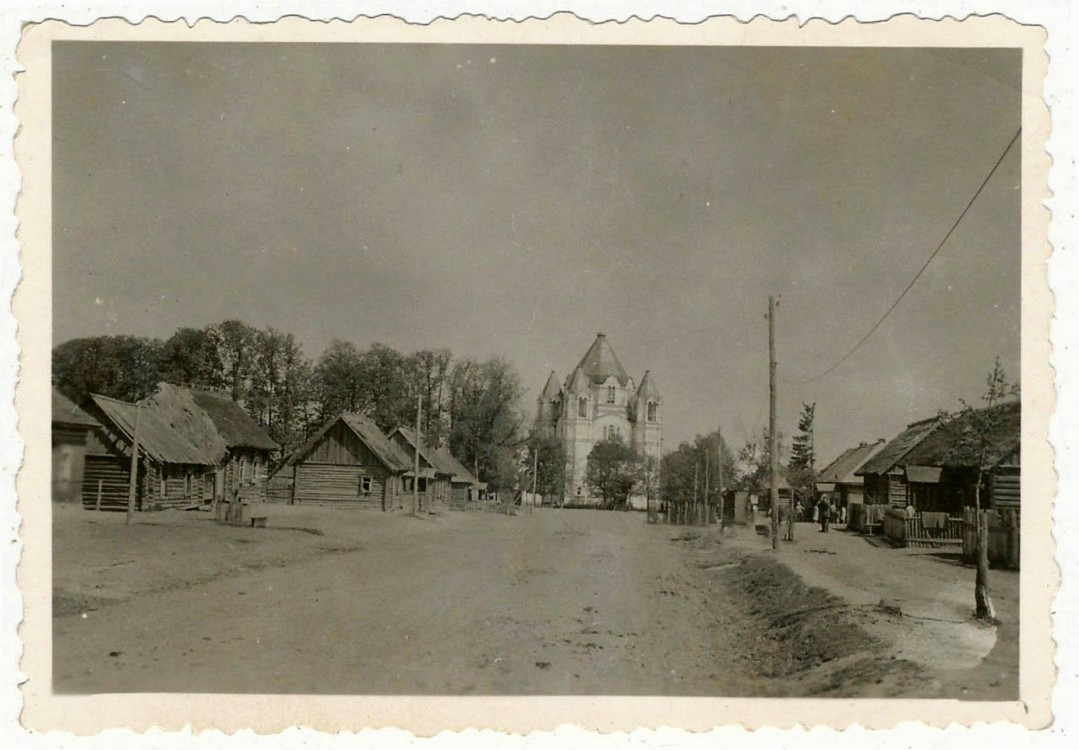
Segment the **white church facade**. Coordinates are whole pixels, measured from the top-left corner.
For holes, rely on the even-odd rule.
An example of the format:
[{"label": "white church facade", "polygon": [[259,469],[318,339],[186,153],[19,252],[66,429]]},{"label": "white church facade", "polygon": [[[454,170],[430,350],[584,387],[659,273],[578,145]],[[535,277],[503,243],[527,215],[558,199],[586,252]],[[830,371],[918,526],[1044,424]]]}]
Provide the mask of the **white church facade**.
[{"label": "white church facade", "polygon": [[[538,400],[537,429],[543,433],[561,439],[566,451],[565,478],[565,503],[570,504],[599,504],[601,499],[592,497],[584,480],[589,453],[597,442],[616,436],[634,448],[640,455],[653,457],[658,466],[662,451],[662,400],[650,370],[645,372],[639,384],[630,377],[614,352],[604,333],[600,332],[577,366],[562,384],[553,370]],[[644,508],[644,498],[632,498],[633,505]]]}]

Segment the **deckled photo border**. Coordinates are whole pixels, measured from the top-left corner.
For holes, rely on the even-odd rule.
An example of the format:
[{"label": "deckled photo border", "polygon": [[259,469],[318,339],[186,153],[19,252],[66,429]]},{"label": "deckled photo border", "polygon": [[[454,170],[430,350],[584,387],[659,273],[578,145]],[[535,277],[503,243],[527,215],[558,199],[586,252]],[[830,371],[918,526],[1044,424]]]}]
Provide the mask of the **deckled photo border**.
[{"label": "deckled photo border", "polygon": [[[1057,496],[1048,428],[1055,401],[1048,332],[1054,304],[1047,285],[1048,227],[1049,113],[1041,95],[1047,68],[1044,30],[997,16],[927,22],[909,15],[874,24],[754,20],[748,24],[724,17],[689,26],[665,19],[593,24],[567,14],[517,24],[467,16],[417,27],[389,17],[325,23],[291,17],[269,24],[199,22],[193,26],[149,19],[136,26],[115,18],[79,28],[54,21],[25,28],[17,56],[24,71],[18,79],[16,154],[23,182],[18,208],[22,279],[13,303],[21,355],[16,401],[25,453],[17,484],[24,547],[18,577],[26,612],[19,632],[24,645],[23,725],[36,730],[58,728],[85,735],[112,727],[238,731],[277,732],[296,724],[326,731],[395,725],[423,735],[478,726],[519,733],[571,724],[598,731],[670,726],[701,730],[732,723],[750,728],[804,726],[889,728],[903,721],[919,721],[933,726],[1008,721],[1031,727],[1048,725],[1054,671],[1050,608],[1059,578],[1054,559],[1051,499]],[[49,377],[51,342],[51,269],[50,42],[56,39],[194,41],[424,42],[694,45],[1020,47],[1024,50],[1022,110],[1022,271],[1023,495],[1045,501],[1024,508],[1024,544],[1022,549],[1020,702],[998,702],[862,699],[758,699],[622,697],[419,697],[165,694],[62,696],[51,693],[51,531],[49,477]]]}]

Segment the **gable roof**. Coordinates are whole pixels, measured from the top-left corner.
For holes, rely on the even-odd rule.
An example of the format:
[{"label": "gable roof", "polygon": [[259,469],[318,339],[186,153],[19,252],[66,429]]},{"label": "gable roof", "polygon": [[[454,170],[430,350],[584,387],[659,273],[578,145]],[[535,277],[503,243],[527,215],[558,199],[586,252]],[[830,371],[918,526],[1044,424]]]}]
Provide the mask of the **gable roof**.
[{"label": "gable roof", "polygon": [[445,472],[451,475],[451,481],[461,483],[466,483],[477,485],[478,481],[472,473],[451,454],[447,451],[439,448],[432,448],[431,451],[437,462]]},{"label": "gable roof", "polygon": [[930,434],[942,423],[938,416],[912,423],[894,439],[886,444],[879,452],[862,465],[855,473],[859,476],[874,474],[885,474],[898,464],[911,450]]},{"label": "gable roof", "polygon": [[227,444],[217,432],[206,412],[180,403],[174,403],[164,406],[148,402],[141,406],[91,393],[91,401],[122,432],[130,443],[134,441],[137,427],[139,449],[158,462],[210,466],[218,464],[227,453]]},{"label": "gable roof", "polygon": [[629,376],[618,359],[606,338],[605,334],[600,332],[579,363],[577,368],[594,383],[602,383],[613,375],[621,385],[625,386],[629,380]]},{"label": "gable roof", "polygon": [[382,432],[372,420],[360,414],[352,412],[344,412],[335,418],[330,420],[289,457],[282,465],[294,465],[303,460],[334,425],[341,421],[390,471],[402,472],[411,469],[411,461],[404,451]]},{"label": "gable roof", "polygon": [[871,457],[884,447],[886,441],[882,439],[873,443],[864,443],[846,450],[819,472],[818,481],[828,483],[861,483],[861,478],[854,475]]},{"label": "gable roof", "polygon": [[[902,460],[902,465],[939,466],[976,466],[977,460],[968,455],[964,456],[960,448],[963,442],[980,442],[975,433],[978,423],[990,411],[987,407],[956,417],[928,436],[910,451]],[[997,413],[986,439],[986,466],[995,466],[1019,450],[1021,441],[1021,403],[1016,400],[996,405],[991,408]]]},{"label": "gable roof", "polygon": [[[438,459],[434,446],[424,445],[419,450],[420,457],[432,468],[438,473],[445,474],[453,474],[453,469],[442,465]],[[409,428],[398,426],[390,435],[392,441],[394,436],[398,435],[415,451],[416,447],[415,432]],[[414,460],[415,452],[409,458],[410,466],[414,471]]]},{"label": "gable roof", "polygon": [[56,387],[52,387],[51,422],[58,423],[90,426],[94,426],[99,423],[88,413],[65,396],[56,388]]},{"label": "gable roof", "polygon": [[210,419],[216,431],[229,447],[247,447],[270,451],[276,450],[279,446],[254,419],[249,416],[239,405],[226,395],[222,393],[177,386],[162,382],[150,402],[168,408],[185,408],[190,404],[203,411]]}]

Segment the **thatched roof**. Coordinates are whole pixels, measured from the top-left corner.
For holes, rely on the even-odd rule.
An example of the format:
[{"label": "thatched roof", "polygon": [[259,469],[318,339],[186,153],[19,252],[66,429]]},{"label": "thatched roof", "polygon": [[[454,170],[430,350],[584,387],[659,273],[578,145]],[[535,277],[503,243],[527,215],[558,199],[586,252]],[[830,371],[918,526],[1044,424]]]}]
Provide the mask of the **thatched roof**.
[{"label": "thatched roof", "polygon": [[[453,469],[442,465],[434,447],[429,445],[422,445],[419,451],[419,455],[426,464],[438,474],[453,475]],[[398,437],[407,445],[409,449],[402,449],[409,456],[410,466],[414,464],[415,453],[417,444],[414,431],[408,428],[399,426],[390,435],[391,440]]]},{"label": "thatched roof", "polygon": [[855,474],[868,460],[884,447],[885,443],[883,439],[873,443],[864,443],[846,450],[818,473],[818,481],[827,483],[860,484],[864,481]]},{"label": "thatched roof", "polygon": [[129,442],[134,441],[136,432],[140,450],[156,461],[167,463],[213,466],[219,464],[227,452],[227,444],[217,432],[210,418],[201,410],[177,405],[173,408],[165,408],[147,403],[141,406],[92,393],[91,400],[125,436]]},{"label": "thatched roof", "polygon": [[963,414],[951,420],[923,440],[903,458],[900,465],[952,467],[976,467],[982,436],[976,433],[978,429],[988,428],[984,437],[986,451],[984,467],[994,466],[1019,452],[1021,436],[1021,403],[1017,400],[995,405],[992,412],[988,407]]},{"label": "thatched roof", "polygon": [[134,440],[137,411],[139,447],[148,455],[161,462],[210,466],[219,464],[232,447],[250,447],[268,451],[278,448],[277,444],[239,406],[223,395],[160,383],[157,392],[140,406],[95,394],[90,399],[129,440]]},{"label": "thatched roof", "polygon": [[[191,389],[189,392],[195,403],[207,413],[224,439],[230,447],[248,447],[266,450],[276,450],[279,446],[266,432],[263,428],[232,400],[222,393]],[[161,396],[160,390],[155,399]],[[176,389],[175,385],[168,388]]]},{"label": "thatched roof", "polygon": [[879,452],[863,464],[861,468],[855,471],[856,475],[861,476],[881,474],[886,474],[893,468],[916,446],[940,425],[941,421],[939,417],[934,417],[909,424],[907,428],[891,441],[886,444]]},{"label": "thatched roof", "polygon": [[329,430],[339,422],[343,423],[391,472],[404,472],[412,469],[412,463],[407,454],[379,429],[373,421],[363,415],[352,412],[345,412],[328,422],[289,457],[282,465],[294,465],[302,461],[322,439]]},{"label": "thatched roof", "polygon": [[445,473],[451,474],[451,481],[457,483],[466,483],[478,486],[480,481],[462,464],[451,454],[447,451],[439,448],[433,448],[432,452],[437,462],[441,467]]},{"label": "thatched roof", "polygon": [[52,387],[51,422],[56,423],[90,426],[99,424],[92,416],[61,393],[57,388]]}]

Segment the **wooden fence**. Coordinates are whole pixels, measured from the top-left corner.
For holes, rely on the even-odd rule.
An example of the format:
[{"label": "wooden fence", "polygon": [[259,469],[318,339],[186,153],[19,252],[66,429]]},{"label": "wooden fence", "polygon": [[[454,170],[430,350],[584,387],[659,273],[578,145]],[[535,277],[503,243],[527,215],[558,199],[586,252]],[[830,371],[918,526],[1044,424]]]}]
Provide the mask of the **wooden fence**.
[{"label": "wooden fence", "polygon": [[943,523],[926,523],[927,519],[920,513],[908,518],[904,510],[896,508],[890,508],[885,511],[884,524],[884,534],[894,545],[919,548],[935,548],[950,547],[961,548],[964,542],[964,519],[949,517],[940,519]]},{"label": "wooden fence", "polygon": [[[988,514],[989,535],[988,540],[988,553],[990,564],[998,568],[1020,569],[1020,513],[1016,508],[1001,511],[991,510],[982,512]],[[964,510],[962,541],[963,560],[972,563],[977,559],[977,523],[974,509],[967,506]]]}]

